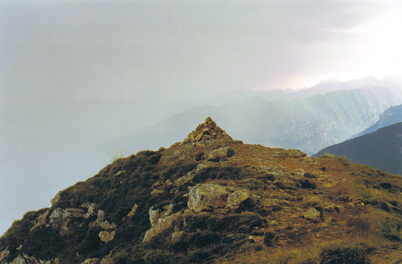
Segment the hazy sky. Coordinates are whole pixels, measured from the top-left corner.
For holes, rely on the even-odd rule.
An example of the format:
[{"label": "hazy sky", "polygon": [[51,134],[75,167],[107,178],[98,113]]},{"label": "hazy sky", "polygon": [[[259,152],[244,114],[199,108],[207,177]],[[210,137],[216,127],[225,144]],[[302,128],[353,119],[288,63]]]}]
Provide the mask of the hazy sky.
[{"label": "hazy sky", "polygon": [[373,76],[378,78],[402,73],[402,1],[288,1],[284,0],[270,1],[169,1],[84,1],[34,1],[0,0],[0,210],[0,234],[27,210],[48,206],[50,198],[60,189],[90,176],[95,167],[86,168],[86,153],[92,148],[164,118],[186,107],[183,100],[207,97],[214,93],[240,89],[261,90],[280,88],[302,88],[330,78],[345,80]]}]

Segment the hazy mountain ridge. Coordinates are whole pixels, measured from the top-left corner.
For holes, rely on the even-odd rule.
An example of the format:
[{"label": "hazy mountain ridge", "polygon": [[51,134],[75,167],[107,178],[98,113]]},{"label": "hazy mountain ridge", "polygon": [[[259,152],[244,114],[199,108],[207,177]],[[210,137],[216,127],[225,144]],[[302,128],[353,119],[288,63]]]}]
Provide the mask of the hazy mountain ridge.
[{"label": "hazy mountain ridge", "polygon": [[402,105],[397,105],[399,106],[393,106],[387,109],[380,117],[379,121],[377,121],[374,125],[359,133],[353,136],[352,138],[358,137],[369,133],[374,132],[381,128],[400,122],[402,122]]},{"label": "hazy mountain ridge", "polygon": [[326,153],[337,156],[343,156],[349,159],[351,162],[368,165],[372,167],[386,171],[390,173],[402,175],[402,122],[401,122],[378,129],[377,131],[360,136],[335,145],[330,146],[323,149],[313,156],[320,156],[326,154]]},{"label": "hazy mountain ridge", "polygon": [[219,106],[213,106],[205,105],[184,111],[165,120],[131,135],[127,136],[108,145],[104,149],[124,149],[128,151],[137,151],[141,149],[156,149],[160,146],[168,146],[169,142],[176,141],[182,137],[182,131],[186,131],[195,125],[201,116],[211,116],[226,128],[228,132],[236,138],[241,138],[248,143],[257,143],[272,147],[295,148],[313,154],[325,147],[342,141],[374,124],[385,110],[391,106],[402,103],[402,87],[368,87],[346,91],[339,91],[316,95],[302,99],[267,101],[261,96],[245,98]]},{"label": "hazy mountain ridge", "polygon": [[246,144],[239,140],[235,140],[208,118],[182,141],[156,151],[142,151],[128,157],[116,160],[102,169],[97,175],[59,192],[52,200],[52,207],[26,213],[22,219],[14,222],[10,228],[0,239],[0,264],[28,263],[37,264],[59,264],[76,263],[89,264],[134,263],[158,264],[163,263],[264,263],[309,263],[314,264],[333,263],[382,263],[400,260],[402,232],[397,226],[401,226],[402,198],[402,178],[372,168],[351,163],[344,158],[326,156],[322,158],[313,158],[298,150],[289,150]]}]

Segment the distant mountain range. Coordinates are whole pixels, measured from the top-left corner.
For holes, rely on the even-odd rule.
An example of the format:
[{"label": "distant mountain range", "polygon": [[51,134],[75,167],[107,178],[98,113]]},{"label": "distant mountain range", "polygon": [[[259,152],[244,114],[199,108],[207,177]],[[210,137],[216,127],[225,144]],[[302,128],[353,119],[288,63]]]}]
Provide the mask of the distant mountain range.
[{"label": "distant mountain range", "polygon": [[387,109],[380,117],[379,121],[377,121],[374,125],[359,133],[352,137],[353,138],[361,136],[370,133],[374,132],[383,127],[391,125],[400,122],[402,122],[402,104],[397,106],[393,106]]},{"label": "distant mountain range", "polygon": [[337,156],[344,156],[352,162],[366,165],[392,173],[402,175],[402,122],[400,122],[395,124],[381,128],[374,132],[334,145],[325,148],[314,155],[318,157],[328,153]]},{"label": "distant mountain range", "polygon": [[[162,146],[166,147],[186,136],[182,131],[188,131],[197,124],[198,120],[206,116],[210,116],[225,127],[234,138],[242,138],[244,142],[260,144],[267,146],[299,149],[309,154],[313,154],[323,148],[343,141],[377,122],[383,112],[391,106],[402,104],[402,86],[387,87],[367,85],[358,89],[335,91],[303,98],[298,98],[278,100],[267,100],[269,92],[259,96],[251,96],[229,102],[219,106],[203,105],[183,111],[151,126],[143,129],[133,134],[118,139],[103,147],[101,151],[108,151],[125,150],[130,153],[143,149],[156,149]],[[274,92],[278,96],[278,91]]]}]

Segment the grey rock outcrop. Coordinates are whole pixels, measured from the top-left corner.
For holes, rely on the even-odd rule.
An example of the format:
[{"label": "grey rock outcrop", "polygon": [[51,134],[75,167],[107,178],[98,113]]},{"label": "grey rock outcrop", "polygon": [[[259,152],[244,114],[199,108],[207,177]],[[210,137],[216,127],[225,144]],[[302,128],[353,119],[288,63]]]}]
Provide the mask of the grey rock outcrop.
[{"label": "grey rock outcrop", "polygon": [[212,211],[217,209],[227,211],[233,210],[237,210],[248,201],[251,201],[251,194],[247,190],[239,188],[225,187],[221,185],[215,184],[199,184],[189,189],[189,194],[188,207],[192,212]]},{"label": "grey rock outcrop", "polygon": [[224,208],[226,206],[229,193],[224,186],[216,184],[200,184],[191,188],[189,192],[188,208],[194,212],[209,211],[220,208]]},{"label": "grey rock outcrop", "polygon": [[173,204],[169,204],[163,208],[163,210],[159,209],[155,209],[152,206],[149,210],[149,214],[150,222],[152,227],[146,233],[143,240],[143,243],[148,242],[154,237],[167,229],[171,227],[175,220],[177,220],[180,215],[180,213],[172,214],[173,206]]},{"label": "grey rock outcrop", "polygon": [[62,235],[66,235],[68,232],[68,224],[72,218],[84,218],[84,210],[77,208],[68,208],[66,209],[56,208],[49,217],[49,223],[53,229],[57,231]]}]

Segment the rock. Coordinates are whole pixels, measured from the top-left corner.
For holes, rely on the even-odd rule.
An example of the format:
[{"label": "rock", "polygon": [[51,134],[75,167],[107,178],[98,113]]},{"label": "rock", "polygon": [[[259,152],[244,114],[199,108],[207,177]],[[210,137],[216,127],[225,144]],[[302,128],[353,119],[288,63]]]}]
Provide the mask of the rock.
[{"label": "rock", "polygon": [[321,212],[320,212],[314,208],[312,206],[308,211],[304,213],[304,217],[309,220],[313,221],[317,221],[320,217],[321,216]]},{"label": "rock", "polygon": [[114,223],[110,224],[107,220],[102,222],[101,221],[100,227],[106,230],[114,229],[116,228],[116,224]]},{"label": "rock", "polygon": [[186,175],[181,177],[174,181],[174,185],[178,187],[179,187],[190,181],[194,178],[195,175],[193,171],[191,171],[186,174]]},{"label": "rock", "polygon": [[6,260],[5,259],[9,256],[10,252],[10,251],[6,249],[1,252],[0,253],[0,263],[3,263],[1,262]]},{"label": "rock", "polygon": [[174,205],[172,203],[162,208],[164,209],[163,211],[160,209],[155,209],[154,211],[154,207],[152,207],[149,209],[149,213],[150,221],[151,225],[154,226],[157,224],[160,219],[168,216],[171,214]]},{"label": "rock", "polygon": [[173,223],[179,218],[180,214],[181,213],[178,213],[171,215],[173,208],[173,204],[169,204],[163,208],[165,210],[158,209],[154,209],[152,206],[149,211],[150,222],[152,226],[146,233],[143,240],[143,243],[149,242],[151,239],[172,226]]},{"label": "rock", "polygon": [[230,157],[234,155],[234,150],[228,147],[221,147],[223,148],[219,148],[212,151],[208,154],[208,160],[211,161],[215,161],[215,162],[227,157]]},{"label": "rock", "polygon": [[39,227],[44,226],[47,224],[48,216],[50,212],[50,210],[47,210],[45,211],[36,218],[34,226],[29,230],[32,231]]},{"label": "rock", "polygon": [[198,164],[195,170],[195,173],[197,173],[209,167],[207,164],[201,163],[199,164]]},{"label": "rock", "polygon": [[101,261],[100,264],[112,264],[116,262],[112,261],[112,255],[113,251],[114,250],[110,251],[108,255],[104,256]]},{"label": "rock", "polygon": [[[36,259],[34,256],[28,256],[25,254],[22,255],[24,256],[19,256],[9,263],[10,264],[59,264],[59,259],[57,258],[53,260],[49,260],[45,261]],[[1,264],[7,264],[7,261],[6,263],[4,259],[1,263],[0,261]],[[1,262],[1,257],[0,260]]]},{"label": "rock", "polygon": [[224,208],[227,203],[227,199],[229,194],[225,187],[217,184],[199,184],[190,189],[189,193],[188,208],[194,212],[209,211],[219,208]]},{"label": "rock", "polygon": [[51,199],[52,208],[53,207],[54,207],[58,201],[59,201],[61,197],[60,196],[60,192],[58,192],[55,196],[55,197]]},{"label": "rock", "polygon": [[27,259],[26,261],[25,257],[19,256],[16,258],[11,262],[9,263],[12,264],[28,264]]},{"label": "rock", "polygon": [[195,142],[209,140],[221,139],[226,140],[232,140],[232,138],[222,129],[218,126],[217,127],[216,123],[209,117],[205,119],[204,123],[198,125],[196,129],[190,133],[186,139],[182,142]]},{"label": "rock", "polygon": [[172,243],[176,243],[182,241],[182,239],[184,235],[185,232],[183,231],[176,231],[178,232],[173,232],[171,235],[171,241]]},{"label": "rock", "polygon": [[237,190],[229,194],[228,197],[226,207],[227,208],[231,210],[237,210],[247,203],[246,202],[251,200],[250,195],[250,194],[248,191],[240,189]]},{"label": "rock", "polygon": [[49,223],[53,229],[57,231],[62,235],[66,235],[68,232],[68,228],[67,226],[69,222],[72,218],[84,218],[84,212],[82,209],[74,208],[60,209],[62,208],[56,208],[49,217]]},{"label": "rock", "polygon": [[93,215],[96,215],[97,209],[97,204],[93,203],[85,203],[80,206],[81,207],[82,207],[87,209],[87,213],[84,214],[84,218],[86,218],[86,219]]},{"label": "rock", "polygon": [[98,258],[91,258],[87,259],[83,262],[80,264],[95,264],[99,263],[99,262]]},{"label": "rock", "polygon": [[162,195],[167,192],[164,190],[157,189],[153,189],[151,192],[152,197],[153,196],[157,196]]},{"label": "rock", "polygon": [[106,243],[112,241],[114,238],[116,232],[114,231],[101,231],[99,234],[100,240]]},{"label": "rock", "polygon": [[127,216],[130,217],[134,216],[136,212],[136,211],[138,208],[138,204],[134,204],[134,205],[131,210]]}]

